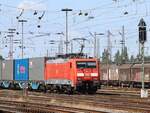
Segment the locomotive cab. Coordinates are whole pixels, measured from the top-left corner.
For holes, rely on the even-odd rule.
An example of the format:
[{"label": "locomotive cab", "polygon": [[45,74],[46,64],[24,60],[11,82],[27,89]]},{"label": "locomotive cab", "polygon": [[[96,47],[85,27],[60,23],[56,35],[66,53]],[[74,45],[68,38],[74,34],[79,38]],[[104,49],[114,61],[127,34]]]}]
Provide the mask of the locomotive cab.
[{"label": "locomotive cab", "polygon": [[100,76],[99,78],[98,68],[98,64],[97,60],[89,59],[91,60],[87,59],[86,60],[82,60],[76,61],[76,68],[77,76],[76,74],[77,78],[77,85],[76,83],[77,89],[78,91],[83,92],[95,93],[97,91],[98,83],[99,85],[99,80]]}]

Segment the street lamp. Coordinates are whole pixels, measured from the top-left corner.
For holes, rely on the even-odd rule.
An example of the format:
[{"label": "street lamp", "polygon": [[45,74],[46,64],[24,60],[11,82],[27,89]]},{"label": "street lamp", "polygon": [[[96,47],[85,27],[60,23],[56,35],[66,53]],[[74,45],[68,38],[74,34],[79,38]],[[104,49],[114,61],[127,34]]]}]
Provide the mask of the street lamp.
[{"label": "street lamp", "polygon": [[24,23],[28,21],[26,20],[19,20],[17,21],[22,23],[22,60],[24,56],[24,30],[23,26],[24,28]]},{"label": "street lamp", "polygon": [[72,9],[64,8],[66,9],[62,9],[61,11],[65,11],[66,13],[66,43],[65,41],[66,45],[66,55],[68,52],[68,43],[69,45],[68,38],[68,12],[71,11],[72,11]]}]

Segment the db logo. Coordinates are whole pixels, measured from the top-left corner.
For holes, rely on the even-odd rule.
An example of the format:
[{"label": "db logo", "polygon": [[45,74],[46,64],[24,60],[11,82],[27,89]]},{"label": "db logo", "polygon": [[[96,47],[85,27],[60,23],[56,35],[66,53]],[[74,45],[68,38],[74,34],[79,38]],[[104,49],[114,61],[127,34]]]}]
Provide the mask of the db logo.
[{"label": "db logo", "polygon": [[25,73],[25,67],[24,66],[20,66],[20,70],[19,68],[20,73]]}]

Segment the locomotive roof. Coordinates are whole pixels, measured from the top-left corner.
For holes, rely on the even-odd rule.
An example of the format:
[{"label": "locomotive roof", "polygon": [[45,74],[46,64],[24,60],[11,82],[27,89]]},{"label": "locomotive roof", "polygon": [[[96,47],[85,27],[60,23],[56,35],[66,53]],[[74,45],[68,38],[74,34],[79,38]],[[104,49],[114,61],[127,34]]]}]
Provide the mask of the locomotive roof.
[{"label": "locomotive roof", "polygon": [[70,61],[68,60],[73,61],[92,61],[97,59],[82,58],[72,58],[68,59],[70,58],[65,59],[61,58],[56,58],[58,59],[52,59],[45,61],[48,63],[64,63]]},{"label": "locomotive roof", "polygon": [[58,59],[53,59],[45,61],[48,63],[63,63],[68,61],[68,59],[64,59],[60,58]]}]

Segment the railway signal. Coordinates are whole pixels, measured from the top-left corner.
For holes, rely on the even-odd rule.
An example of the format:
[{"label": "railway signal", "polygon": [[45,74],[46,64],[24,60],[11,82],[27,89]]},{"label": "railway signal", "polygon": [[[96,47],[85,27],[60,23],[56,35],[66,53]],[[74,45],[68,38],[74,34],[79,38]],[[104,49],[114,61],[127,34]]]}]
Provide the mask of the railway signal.
[{"label": "railway signal", "polygon": [[139,23],[138,25],[139,29],[139,41],[141,45],[141,51],[142,63],[141,72],[141,76],[142,80],[141,78],[142,82],[141,97],[141,98],[145,98],[148,97],[148,92],[145,88],[144,83],[145,79],[144,81],[145,77],[144,70],[144,43],[146,42],[147,38],[146,24],[143,18],[142,18]]},{"label": "railway signal", "polygon": [[139,26],[138,24],[139,28],[139,41],[142,45],[143,44],[146,42],[147,38],[146,24],[143,18],[140,20]]}]

